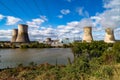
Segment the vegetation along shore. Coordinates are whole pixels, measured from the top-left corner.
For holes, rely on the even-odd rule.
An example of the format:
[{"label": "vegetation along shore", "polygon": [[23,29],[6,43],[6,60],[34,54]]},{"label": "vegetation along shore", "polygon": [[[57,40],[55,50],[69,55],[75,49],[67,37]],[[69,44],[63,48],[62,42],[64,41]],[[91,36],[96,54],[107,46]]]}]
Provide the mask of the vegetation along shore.
[{"label": "vegetation along shore", "polygon": [[[1,69],[0,72],[0,80],[37,80],[120,80],[120,46],[120,42],[112,43],[105,43],[102,41],[95,41],[90,43],[82,42],[84,43],[76,42],[69,45],[69,46],[72,50],[75,58],[73,62],[72,63],[68,57],[68,64],[66,65],[61,65],[57,64],[57,60],[55,65],[53,65],[46,63],[38,65],[32,62],[28,65],[30,66],[24,66],[21,64],[18,65],[18,67],[12,68]],[[39,46],[39,47],[44,45],[41,44],[37,45]],[[31,45],[32,47],[34,46],[35,48],[35,45]],[[38,43],[33,43],[36,44]],[[67,45],[66,47],[68,47]]]}]

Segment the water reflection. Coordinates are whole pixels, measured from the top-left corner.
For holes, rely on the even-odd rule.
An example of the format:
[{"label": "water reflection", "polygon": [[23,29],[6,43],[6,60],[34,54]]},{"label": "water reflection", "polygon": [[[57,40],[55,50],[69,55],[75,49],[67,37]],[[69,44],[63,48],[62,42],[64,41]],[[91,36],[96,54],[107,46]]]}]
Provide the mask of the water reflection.
[{"label": "water reflection", "polygon": [[68,49],[60,48],[52,48],[50,49],[0,49],[0,56],[1,54],[0,60],[1,60],[0,64],[0,68],[13,67],[18,66],[16,65],[23,63],[21,64],[27,65],[31,62],[34,62],[38,64],[44,63],[48,62],[46,63],[55,64],[57,59],[58,64],[67,64],[67,60],[68,56],[71,60],[72,62],[74,58],[74,57],[72,53],[71,49],[67,48]]}]

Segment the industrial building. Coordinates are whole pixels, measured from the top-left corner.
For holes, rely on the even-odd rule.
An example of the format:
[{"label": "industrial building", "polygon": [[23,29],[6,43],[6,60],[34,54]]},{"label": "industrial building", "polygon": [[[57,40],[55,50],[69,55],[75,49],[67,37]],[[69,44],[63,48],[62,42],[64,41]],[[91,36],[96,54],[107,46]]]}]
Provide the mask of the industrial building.
[{"label": "industrial building", "polygon": [[19,24],[18,27],[18,29],[13,29],[12,35],[12,39],[11,42],[22,42],[26,43],[30,42],[28,34],[28,25],[23,24]]},{"label": "industrial building", "polygon": [[110,28],[106,28],[105,31],[106,32],[105,35],[104,42],[109,43],[114,43],[115,41],[114,33],[113,29]]},{"label": "industrial building", "polygon": [[84,32],[82,41],[85,42],[83,41],[88,42],[92,42],[93,41],[92,32],[92,27],[91,27],[87,26],[89,27],[84,27]]}]

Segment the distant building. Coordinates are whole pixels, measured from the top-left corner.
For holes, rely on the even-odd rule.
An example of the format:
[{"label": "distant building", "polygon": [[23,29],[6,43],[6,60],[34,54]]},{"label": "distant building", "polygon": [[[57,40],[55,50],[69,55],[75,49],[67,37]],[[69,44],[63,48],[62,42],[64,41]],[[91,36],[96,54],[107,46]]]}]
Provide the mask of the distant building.
[{"label": "distant building", "polygon": [[65,39],[60,39],[60,41],[59,42],[63,44],[68,44],[72,42],[69,38],[63,38]]}]

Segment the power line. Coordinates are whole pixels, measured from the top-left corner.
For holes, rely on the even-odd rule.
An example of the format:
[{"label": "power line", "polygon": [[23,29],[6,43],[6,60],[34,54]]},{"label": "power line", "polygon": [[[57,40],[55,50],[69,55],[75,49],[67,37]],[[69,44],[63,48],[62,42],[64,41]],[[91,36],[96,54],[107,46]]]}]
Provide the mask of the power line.
[{"label": "power line", "polygon": [[[2,2],[0,0],[0,4],[4,6],[2,7],[6,7],[5,8],[16,16],[21,17],[14,12]],[[23,22],[25,23],[24,19]]]},{"label": "power line", "polygon": [[[41,15],[44,15],[40,8],[38,4],[39,3],[35,1],[37,0],[32,0],[38,11]],[[45,7],[46,10],[48,11],[48,8]],[[48,16],[50,14],[47,12],[46,12]],[[26,0],[24,0],[25,2],[26,3],[27,3]],[[43,3],[45,3],[44,1]]]},{"label": "power line", "polygon": [[27,13],[26,12],[20,4],[19,6],[19,3],[15,0],[14,0],[15,2],[19,7],[25,15],[26,16],[30,17],[31,16]]},{"label": "power line", "polygon": [[27,5],[27,6],[32,13],[34,14],[34,10],[32,8],[29,4],[29,2],[28,4],[26,0],[24,0],[25,5]]},{"label": "power line", "polygon": [[38,5],[36,1],[37,0],[33,0],[34,3],[39,12],[39,13],[43,15],[43,14]]},{"label": "power line", "polygon": [[[48,4],[47,4],[46,0],[41,0],[43,4],[45,9],[47,12],[46,13],[48,14],[46,14],[50,20],[49,21],[50,24],[52,20],[53,21],[51,17],[52,17],[48,8]],[[48,22],[47,21],[47,23],[48,23]]]},{"label": "power line", "polygon": [[[35,1],[37,0],[33,0],[34,3],[37,9],[42,16],[44,16],[44,15],[40,8],[38,4],[39,3]],[[46,8],[44,9],[48,11],[46,13],[48,14],[46,14],[49,18],[49,14],[48,9],[46,6],[48,5],[44,6]],[[41,0],[44,5],[45,2]],[[48,24],[48,21],[46,21],[46,24]]]}]

